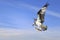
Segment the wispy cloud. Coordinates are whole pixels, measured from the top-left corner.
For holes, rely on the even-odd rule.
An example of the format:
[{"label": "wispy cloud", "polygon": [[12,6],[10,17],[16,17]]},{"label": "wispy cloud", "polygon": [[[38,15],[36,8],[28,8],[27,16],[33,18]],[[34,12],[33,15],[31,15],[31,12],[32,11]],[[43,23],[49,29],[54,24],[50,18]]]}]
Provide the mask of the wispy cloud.
[{"label": "wispy cloud", "polygon": [[[41,8],[34,6],[32,6],[32,5],[21,2],[15,2],[17,1],[12,2],[4,1],[6,2],[2,1],[0,2],[3,4],[8,5],[13,7],[20,8],[20,6],[27,7],[25,8],[31,9],[35,11],[37,11]],[[47,10],[47,13],[50,15],[60,18],[60,14],[56,12],[49,10]]]},{"label": "wispy cloud", "polygon": [[0,28],[0,36],[6,37],[13,36],[18,36],[19,34],[19,36],[27,34],[26,35],[33,33],[33,32],[29,30],[19,29],[15,29],[11,28],[13,29],[9,28]]},{"label": "wispy cloud", "polygon": [[[18,6],[24,6],[25,7],[33,10],[37,12],[35,13],[39,12],[37,11],[41,9],[38,7],[27,4],[22,3]],[[60,18],[60,14],[58,12],[50,11],[52,10],[47,10],[47,12],[46,13],[53,16]]]},{"label": "wispy cloud", "polygon": [[55,12],[47,10],[46,14],[47,13],[50,15],[60,18],[60,13]]},{"label": "wispy cloud", "polygon": [[10,29],[0,28],[0,39],[4,39],[5,40],[6,39],[11,40],[9,39],[14,40],[18,40],[16,39],[21,40],[19,39],[24,40],[29,40],[27,39],[32,40],[38,40],[36,39],[41,40],[58,40],[56,39],[60,40],[59,36],[60,38],[60,32],[56,31],[56,33],[54,29],[54,31],[48,31],[44,32],[34,31],[30,29],[30,30],[25,29],[27,30],[23,29],[24,30],[20,29]]},{"label": "wispy cloud", "polygon": [[[28,4],[22,3],[19,5],[17,6],[23,6],[27,8],[32,9],[35,11],[41,10],[39,9],[41,8],[34,6]],[[60,18],[60,14],[58,12],[50,11],[52,10],[47,10],[47,12],[46,13],[53,16]]]},{"label": "wispy cloud", "polygon": [[[34,11],[36,11],[37,14],[37,12],[40,8],[36,6],[32,6],[32,5],[21,2],[17,2],[15,1],[11,3],[12,2],[4,1],[6,2],[3,1],[5,5],[8,5],[16,8],[20,8],[21,6],[25,7]],[[48,13],[50,15],[60,18],[60,14],[56,12],[49,10],[48,9],[46,13]]]},{"label": "wispy cloud", "polygon": [[[56,12],[49,10],[48,9],[46,13],[53,16],[60,18],[60,14]],[[30,8],[35,10],[33,11],[37,11],[41,9],[38,7],[26,4],[24,4],[24,6]]]}]

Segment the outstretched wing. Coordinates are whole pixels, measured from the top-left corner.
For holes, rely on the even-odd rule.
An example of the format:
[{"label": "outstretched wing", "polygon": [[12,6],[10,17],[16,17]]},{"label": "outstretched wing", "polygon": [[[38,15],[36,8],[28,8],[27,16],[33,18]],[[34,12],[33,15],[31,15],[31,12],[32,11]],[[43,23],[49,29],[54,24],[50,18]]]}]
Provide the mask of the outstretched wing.
[{"label": "outstretched wing", "polygon": [[42,24],[44,21],[45,12],[48,6],[48,3],[47,3],[38,11],[37,15],[38,13],[38,17],[41,21]]}]

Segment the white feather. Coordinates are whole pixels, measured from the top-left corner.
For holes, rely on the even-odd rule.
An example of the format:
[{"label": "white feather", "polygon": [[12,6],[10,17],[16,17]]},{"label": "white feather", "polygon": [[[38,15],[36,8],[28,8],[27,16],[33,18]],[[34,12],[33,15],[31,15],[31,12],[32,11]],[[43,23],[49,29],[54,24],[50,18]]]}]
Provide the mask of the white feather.
[{"label": "white feather", "polygon": [[41,14],[44,14],[45,10],[46,12],[46,7],[44,7],[40,10],[42,10]]},{"label": "white feather", "polygon": [[36,24],[39,28],[41,24],[40,21],[41,21],[39,17],[39,14],[36,22]]}]

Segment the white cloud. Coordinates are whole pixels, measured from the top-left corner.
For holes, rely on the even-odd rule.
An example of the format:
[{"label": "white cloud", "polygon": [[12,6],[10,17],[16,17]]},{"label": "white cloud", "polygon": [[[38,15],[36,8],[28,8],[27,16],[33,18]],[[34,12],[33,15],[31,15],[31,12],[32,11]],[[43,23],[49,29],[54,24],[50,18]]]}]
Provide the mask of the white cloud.
[{"label": "white cloud", "polygon": [[20,35],[31,34],[32,32],[28,30],[24,30],[20,29],[22,30],[18,29],[11,29],[7,28],[9,29],[5,28],[0,28],[0,36],[5,36],[3,37],[8,36],[13,36]]},{"label": "white cloud", "polygon": [[[30,9],[34,9],[34,11],[37,11],[41,9],[38,7],[27,4],[21,4],[21,5]],[[60,18],[60,14],[56,12],[49,10],[48,9],[46,13],[48,13],[50,15]]]},{"label": "white cloud", "polygon": [[57,30],[52,30],[54,31],[50,30],[49,30],[45,32],[41,32],[33,30],[29,29],[31,30],[27,29],[12,29],[0,28],[0,39],[7,40],[60,40],[60,32]]},{"label": "white cloud", "polygon": [[[21,6],[25,7],[29,9],[31,9],[35,11],[38,11],[40,8],[35,6],[32,6],[32,5],[21,2],[16,2],[15,4],[15,1],[11,3],[12,2],[4,1],[6,2],[3,1],[5,5],[8,5],[16,8],[20,8]],[[47,10],[46,14],[47,13],[50,15],[60,18],[60,14],[56,12],[50,11],[52,10]],[[36,12],[36,13],[37,13],[38,12]]]},{"label": "white cloud", "polygon": [[47,10],[47,13],[50,15],[60,18],[60,14],[52,11]]},{"label": "white cloud", "polygon": [[[4,0],[1,4],[5,3],[3,4],[8,5],[16,8],[20,8],[21,6],[25,7],[29,9],[31,9],[35,11],[37,11],[41,8],[34,6],[32,6],[32,5],[21,2],[17,2],[15,1],[11,3],[12,2],[5,1],[4,3]],[[50,11],[52,10],[47,10],[46,14],[47,13],[50,15],[60,18],[60,14],[56,12]]]}]

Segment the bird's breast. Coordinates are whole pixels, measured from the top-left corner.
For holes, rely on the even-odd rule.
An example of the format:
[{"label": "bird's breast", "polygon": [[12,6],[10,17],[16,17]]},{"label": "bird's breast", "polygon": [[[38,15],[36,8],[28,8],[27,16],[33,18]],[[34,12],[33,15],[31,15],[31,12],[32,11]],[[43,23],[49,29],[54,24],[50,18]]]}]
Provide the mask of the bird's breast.
[{"label": "bird's breast", "polygon": [[37,20],[36,23],[37,26],[40,26],[41,24],[39,20]]}]

